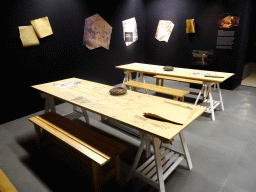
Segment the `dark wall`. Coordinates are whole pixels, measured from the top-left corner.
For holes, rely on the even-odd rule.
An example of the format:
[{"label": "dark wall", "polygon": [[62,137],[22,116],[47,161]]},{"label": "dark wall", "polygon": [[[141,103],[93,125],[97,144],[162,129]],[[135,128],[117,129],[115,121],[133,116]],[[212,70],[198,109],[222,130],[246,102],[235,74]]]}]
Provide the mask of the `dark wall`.
[{"label": "dark wall", "polygon": [[[1,75],[1,81],[5,82],[3,89],[5,94],[1,94],[1,100],[7,104],[3,107],[8,115],[1,119],[1,123],[9,121],[43,109],[44,105],[43,101],[37,91],[31,88],[32,85],[49,82],[66,78],[75,77],[112,85],[122,82],[124,76],[123,71],[115,69],[115,66],[127,63],[144,61],[144,46],[145,7],[142,1],[136,1],[132,0],[126,1],[120,1],[110,4],[106,1],[63,0],[9,0],[7,10],[7,51],[6,53],[8,62],[4,63],[4,70],[2,67],[2,72],[6,73],[6,76]],[[85,19],[97,13],[113,27],[110,45],[110,49],[100,48],[90,50],[83,45],[84,23]],[[48,16],[53,31],[53,35],[40,39],[40,45],[31,47],[23,48],[19,35],[18,26],[23,26],[30,25],[30,20]],[[139,41],[127,47],[123,39],[122,21],[134,17],[136,18],[139,34]]]},{"label": "dark wall", "polygon": [[[148,63],[163,65],[169,65],[187,68],[193,68],[192,61],[192,50],[214,50],[214,64],[205,69],[210,70],[235,73],[236,75],[222,83],[221,87],[227,89],[233,89],[240,85],[243,71],[243,67],[246,62],[245,59],[245,55],[248,49],[248,40],[252,5],[250,0],[245,1],[231,0],[198,0],[194,1],[186,0],[182,1],[178,0],[155,0],[146,3],[147,20],[146,25],[146,30],[147,34],[145,62]],[[217,22],[221,13],[238,13],[240,18],[239,26],[235,35],[234,48],[231,50],[216,49],[217,36],[218,32],[218,27]],[[171,20],[175,25],[168,43],[159,41],[155,39],[155,30],[160,19],[163,20]],[[195,19],[196,30],[196,34],[186,34],[186,19]]]},{"label": "dark wall", "polygon": [[255,55],[256,51],[256,32],[255,23],[254,19],[256,18],[256,1],[252,2],[251,3],[251,7],[252,7],[251,11],[250,28],[249,37],[248,48],[246,54],[246,64],[249,63],[253,62],[256,63],[256,59]]},{"label": "dark wall", "polygon": [[[237,75],[223,84],[221,88],[234,89],[241,82],[242,68],[245,62],[245,55],[247,51],[247,46],[251,13],[251,0],[242,1],[234,0],[223,1],[217,0],[191,0],[121,0],[110,4],[106,1],[64,0],[8,0],[7,6],[6,22],[7,22],[6,35],[7,48],[5,54],[8,61],[3,63],[1,80],[2,84],[2,90],[1,99],[4,104],[3,108],[7,116],[1,119],[0,124],[43,109],[44,104],[38,92],[32,89],[32,85],[73,77],[81,78],[111,85],[120,83],[123,79],[123,71],[117,70],[114,66],[134,62],[138,62],[162,65],[171,65],[179,67],[190,68],[192,64],[192,50],[198,49],[215,51],[215,64],[212,70],[220,71],[233,72]],[[96,13],[102,16],[113,28],[109,50],[102,48],[90,50],[83,45],[84,20]],[[240,20],[239,29],[236,38],[236,44],[233,50],[215,50],[217,36],[217,24],[219,13],[240,13]],[[40,46],[23,48],[19,35],[18,26],[30,25],[30,20],[48,16],[54,34],[40,40]],[[122,21],[133,17],[136,18],[138,29],[138,41],[126,48],[123,38]],[[159,20],[171,20],[175,25],[174,29],[168,43],[160,42],[155,39],[155,33]],[[195,19],[196,29],[196,34],[186,34],[186,19]]]}]

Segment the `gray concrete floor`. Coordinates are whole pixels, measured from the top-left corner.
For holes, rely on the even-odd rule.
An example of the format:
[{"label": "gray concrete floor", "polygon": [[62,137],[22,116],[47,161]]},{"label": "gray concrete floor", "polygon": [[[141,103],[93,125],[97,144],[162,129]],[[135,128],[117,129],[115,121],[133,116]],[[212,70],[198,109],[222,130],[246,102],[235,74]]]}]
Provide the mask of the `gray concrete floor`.
[{"label": "gray concrete floor", "polygon": [[[225,111],[215,110],[216,120],[212,121],[210,115],[204,114],[197,119],[184,130],[184,132],[193,164],[193,170],[187,171],[185,162],[174,171],[165,182],[165,187],[167,192],[183,191],[198,192],[222,192],[255,191],[256,185],[256,88],[243,86],[239,86],[236,90],[222,90]],[[32,123],[27,118],[44,113],[41,111],[25,117],[0,125],[0,167],[5,173],[19,192],[74,191],[93,191],[91,172],[89,168],[85,166],[70,153],[63,149],[55,145],[49,145],[39,151],[35,146],[35,135]],[[127,144],[128,148],[126,152],[121,155],[121,184],[117,185],[115,179],[111,179],[107,184],[105,184],[102,191],[112,190],[113,191],[134,191],[139,192],[146,191],[154,192],[158,191],[138,178],[134,177],[127,183],[125,182],[130,169],[140,141],[130,137],[108,125],[100,121],[100,116],[90,113],[91,124],[102,131],[115,136]],[[188,84],[166,81],[164,86],[190,90]],[[64,114],[72,110],[72,106],[65,103],[57,106],[57,113]],[[179,137],[175,138],[173,148],[180,149]],[[154,80],[150,77],[146,77],[147,82],[154,84]],[[193,99],[186,97],[184,102],[193,102]],[[214,97],[218,99],[218,94],[214,92]],[[79,121],[85,121],[81,117]]]}]

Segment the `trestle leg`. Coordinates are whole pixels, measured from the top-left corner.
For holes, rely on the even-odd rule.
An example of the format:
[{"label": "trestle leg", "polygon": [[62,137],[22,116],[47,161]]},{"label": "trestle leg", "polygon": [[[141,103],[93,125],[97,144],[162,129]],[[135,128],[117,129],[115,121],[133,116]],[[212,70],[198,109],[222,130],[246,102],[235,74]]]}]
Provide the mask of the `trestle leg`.
[{"label": "trestle leg", "polygon": [[191,159],[188,149],[185,138],[183,131],[182,130],[179,134],[181,142],[184,152],[185,156],[188,166],[189,170],[191,170],[193,168]]}]

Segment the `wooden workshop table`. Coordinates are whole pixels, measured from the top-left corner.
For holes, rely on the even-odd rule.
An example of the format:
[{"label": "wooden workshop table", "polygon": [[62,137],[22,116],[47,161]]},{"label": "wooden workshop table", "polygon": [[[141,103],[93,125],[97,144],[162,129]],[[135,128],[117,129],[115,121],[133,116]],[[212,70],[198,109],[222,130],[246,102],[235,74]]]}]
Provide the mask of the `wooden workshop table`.
[{"label": "wooden workshop table", "polygon": [[[153,186],[157,188],[162,192],[165,191],[164,181],[179,164],[184,158],[186,161],[189,169],[192,169],[192,164],[187,146],[183,132],[184,127],[185,128],[205,111],[205,108],[176,101],[131,91],[128,90],[126,94],[118,96],[113,96],[109,94],[109,90],[114,87],[106,85],[80,79],[74,78],[32,86],[32,87],[41,92],[41,95],[46,98],[45,112],[55,111],[54,97],[76,106],[73,113],[78,113],[77,107],[81,108],[87,123],[90,122],[86,111],[90,111],[99,115],[104,118],[108,118],[117,122],[125,125],[137,130],[141,133],[141,143],[135,158],[130,174],[138,176]],[[170,110],[175,106],[179,106],[183,110],[189,109],[193,111],[182,125],[148,118],[143,115],[145,108],[149,107],[149,106],[158,110],[160,106],[165,106]],[[172,150],[161,145],[161,142],[168,144],[178,133],[185,153],[180,153]],[[154,154],[144,163],[138,168],[137,168],[139,160],[145,147],[148,154],[151,140],[153,143]]]},{"label": "wooden workshop table", "polygon": [[[196,106],[200,97],[201,93],[204,93],[204,95],[209,95],[209,99],[206,99],[200,104],[199,105],[207,108],[206,112],[212,114],[212,119],[214,122],[215,118],[214,109],[219,105],[221,105],[221,109],[224,110],[224,107],[221,93],[220,86],[221,85],[218,85],[235,74],[234,73],[230,73],[213,71],[209,71],[193,69],[182,68],[174,67],[174,71],[164,71],[163,66],[157,65],[138,63],[130,63],[132,64],[128,64],[117,66],[115,67],[122,70],[124,70],[125,75],[123,83],[124,82],[132,80],[132,72],[136,72],[137,73],[136,78],[137,82],[139,78],[139,73],[141,77],[143,82],[145,82],[145,80],[143,74],[160,75],[183,78],[187,79],[203,81],[203,85],[201,89],[195,102]],[[217,85],[217,87],[219,95],[219,101],[215,100],[213,100],[212,95],[212,91],[211,86],[213,83]],[[216,76],[206,75],[197,75],[199,74],[203,74],[206,73],[213,74]]]}]

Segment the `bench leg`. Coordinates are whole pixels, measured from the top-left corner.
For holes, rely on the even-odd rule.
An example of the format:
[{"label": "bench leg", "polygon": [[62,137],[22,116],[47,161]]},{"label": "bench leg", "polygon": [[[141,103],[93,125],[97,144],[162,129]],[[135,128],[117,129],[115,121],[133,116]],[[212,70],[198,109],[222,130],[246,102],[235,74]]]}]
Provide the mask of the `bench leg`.
[{"label": "bench leg", "polygon": [[176,101],[178,101],[178,97],[174,96],[173,99]]},{"label": "bench leg", "polygon": [[184,96],[182,97],[180,97],[180,102],[184,102]]},{"label": "bench leg", "polygon": [[93,183],[95,191],[96,192],[98,192],[100,189],[100,174],[101,168],[99,164],[93,161],[92,162],[92,167],[93,179]]},{"label": "bench leg", "polygon": [[164,79],[161,79],[161,85],[162,87],[164,83]]},{"label": "bench leg", "polygon": [[38,125],[34,124],[34,126],[36,134],[36,142],[38,149],[40,149],[40,145],[41,133],[41,129]]},{"label": "bench leg", "polygon": [[159,85],[159,78],[156,78],[156,85]]},{"label": "bench leg", "polygon": [[120,161],[119,156],[118,154],[115,158],[115,163],[114,161],[115,167],[116,182],[117,181],[121,180],[120,179]]}]

